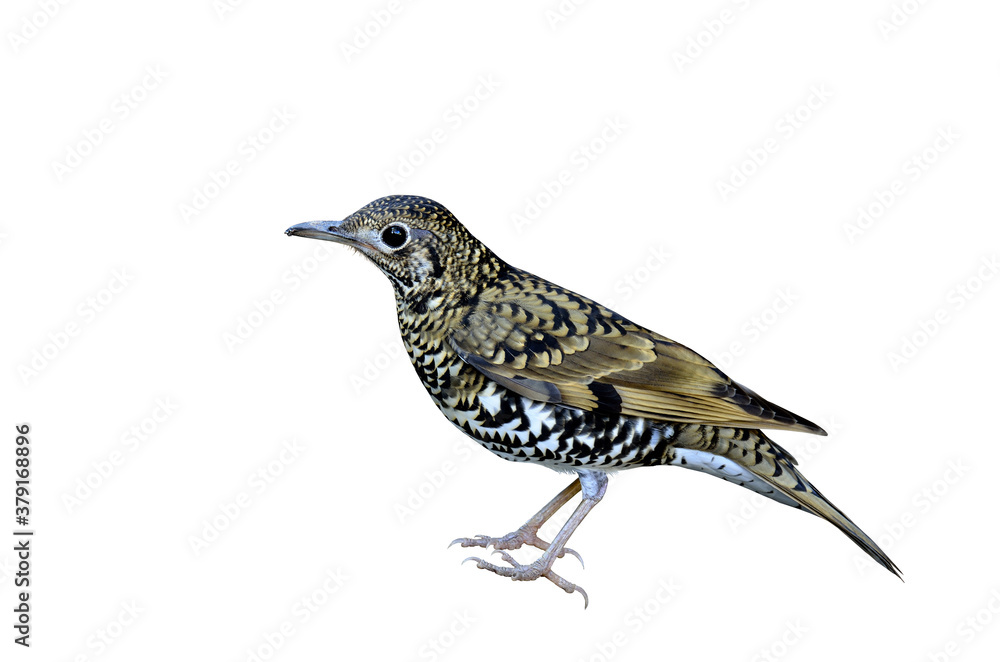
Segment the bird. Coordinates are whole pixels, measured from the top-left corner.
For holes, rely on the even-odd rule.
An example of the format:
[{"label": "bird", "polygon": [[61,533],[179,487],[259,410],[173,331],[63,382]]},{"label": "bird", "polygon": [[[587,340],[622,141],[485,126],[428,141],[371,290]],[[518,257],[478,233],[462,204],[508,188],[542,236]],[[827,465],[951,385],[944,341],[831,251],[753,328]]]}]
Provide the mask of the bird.
[{"label": "bird", "polygon": [[[707,359],[683,345],[635,323],[595,301],[507,263],[474,236],[446,207],[428,198],[411,195],[391,195],[374,200],[342,220],[304,222],[286,229],[286,235],[336,242],[358,251],[383,273],[393,286],[400,335],[415,372],[435,405],[452,424],[495,455],[513,462],[535,462],[557,471],[575,474],[573,481],[519,528],[499,538],[483,535],[453,540],[462,547],[493,548],[505,565],[470,556],[476,567],[519,582],[545,578],[568,593],[580,592],[587,608],[588,592],[552,571],[557,558],[580,554],[565,545],[579,525],[605,495],[610,473],[665,464],[704,472],[829,521],[888,571],[902,578],[900,570],[868,535],[812,485],[799,469],[793,456],[765,435],[764,428],[827,435],[823,429],[732,380]],[[582,499],[550,542],[540,538],[538,530],[579,492]],[[534,562],[520,564],[508,552],[526,545],[542,551]]]}]

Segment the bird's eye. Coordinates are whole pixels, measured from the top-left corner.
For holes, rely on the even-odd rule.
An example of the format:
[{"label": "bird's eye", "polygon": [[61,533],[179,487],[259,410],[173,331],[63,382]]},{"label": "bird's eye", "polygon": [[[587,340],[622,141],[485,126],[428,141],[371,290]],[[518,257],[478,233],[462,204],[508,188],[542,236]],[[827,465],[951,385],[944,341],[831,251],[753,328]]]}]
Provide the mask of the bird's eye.
[{"label": "bird's eye", "polygon": [[409,237],[407,231],[404,226],[397,224],[393,224],[384,229],[381,236],[383,242],[388,246],[395,249],[404,245]]}]

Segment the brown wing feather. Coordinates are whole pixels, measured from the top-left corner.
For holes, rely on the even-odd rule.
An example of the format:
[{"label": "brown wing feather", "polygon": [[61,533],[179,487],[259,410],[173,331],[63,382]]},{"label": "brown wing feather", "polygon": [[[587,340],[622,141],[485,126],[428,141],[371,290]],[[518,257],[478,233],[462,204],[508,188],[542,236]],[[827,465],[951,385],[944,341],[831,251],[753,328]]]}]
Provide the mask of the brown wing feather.
[{"label": "brown wing feather", "polygon": [[628,414],[658,420],[734,427],[786,429],[826,434],[820,427],[771,403],[733,381],[703,357],[684,346],[629,321],[593,301],[511,267],[504,282],[484,291],[451,335],[450,341],[463,360],[489,377],[527,397],[593,411]]}]

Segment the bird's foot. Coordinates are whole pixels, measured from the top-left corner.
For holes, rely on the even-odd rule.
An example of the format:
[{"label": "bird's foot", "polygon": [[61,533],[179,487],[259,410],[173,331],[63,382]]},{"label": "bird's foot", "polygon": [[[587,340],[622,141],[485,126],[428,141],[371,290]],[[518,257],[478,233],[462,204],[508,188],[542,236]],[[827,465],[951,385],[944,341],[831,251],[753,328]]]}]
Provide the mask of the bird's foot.
[{"label": "bird's foot", "polygon": [[555,558],[546,552],[534,562],[526,565],[518,563],[507,551],[498,550],[493,553],[500,554],[503,559],[511,567],[494,565],[477,557],[470,557],[464,560],[463,563],[470,560],[476,561],[478,569],[485,569],[501,576],[508,577],[515,581],[532,581],[540,577],[544,577],[568,593],[579,592],[585,600],[585,610],[589,604],[588,594],[580,587],[568,581],[552,571],[551,566]]},{"label": "bird's foot", "polygon": [[[517,530],[499,538],[479,534],[472,538],[459,538],[452,541],[448,547],[458,543],[463,547],[471,547],[476,546],[485,548],[492,547],[496,550],[504,550],[519,549],[524,545],[528,545],[544,551],[549,549],[550,543],[537,536],[537,528],[526,524]],[[567,554],[574,555],[584,567],[583,560],[579,553],[569,548],[562,548],[555,558],[561,558]]]}]

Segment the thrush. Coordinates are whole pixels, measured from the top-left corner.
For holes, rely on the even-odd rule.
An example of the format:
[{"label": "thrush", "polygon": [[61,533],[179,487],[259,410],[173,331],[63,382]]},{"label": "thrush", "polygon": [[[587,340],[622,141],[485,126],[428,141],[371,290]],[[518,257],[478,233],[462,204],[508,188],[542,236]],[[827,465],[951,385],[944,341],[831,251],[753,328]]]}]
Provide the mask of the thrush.
[{"label": "thrush", "polygon": [[[507,565],[498,565],[470,556],[479,568],[522,582],[544,577],[569,593],[580,592],[588,604],[586,591],[552,571],[556,558],[577,553],[565,546],[571,535],[606,493],[609,473],[638,467],[673,465],[704,472],[829,521],[890,572],[899,576],[899,570],[874,541],[817,490],[798,469],[794,457],[764,434],[762,428],[826,434],[819,426],[768,401],[734,381],[704,357],[590,299],[508,264],[472,235],[444,206],[424,197],[392,195],[375,200],[341,221],[303,222],[288,229],[286,234],[336,242],[356,249],[382,271],[393,286],[401,337],[416,373],[435,404],[449,421],[498,457],[517,462],[536,462],[558,471],[576,473],[575,479],[520,528],[502,537],[478,536],[454,540],[463,547],[493,547]],[[583,498],[551,542],[539,538],[539,528],[580,491]],[[528,545],[543,551],[534,563],[521,564],[507,552]]]}]

